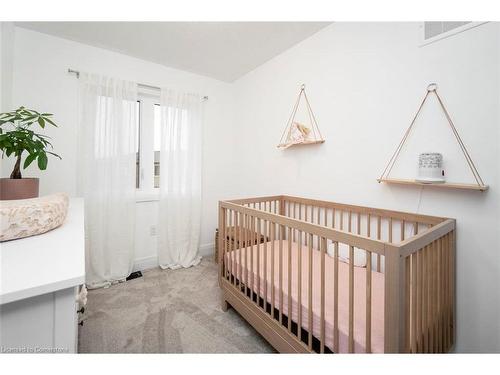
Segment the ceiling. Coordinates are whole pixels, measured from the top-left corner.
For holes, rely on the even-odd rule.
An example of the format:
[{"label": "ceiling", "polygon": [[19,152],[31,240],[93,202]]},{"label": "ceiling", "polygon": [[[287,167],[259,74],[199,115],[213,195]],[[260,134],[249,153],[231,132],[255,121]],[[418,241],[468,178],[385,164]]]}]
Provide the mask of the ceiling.
[{"label": "ceiling", "polygon": [[171,67],[207,76],[224,81],[232,82],[250,71],[330,24],[326,22],[17,22],[18,26],[125,54]]}]

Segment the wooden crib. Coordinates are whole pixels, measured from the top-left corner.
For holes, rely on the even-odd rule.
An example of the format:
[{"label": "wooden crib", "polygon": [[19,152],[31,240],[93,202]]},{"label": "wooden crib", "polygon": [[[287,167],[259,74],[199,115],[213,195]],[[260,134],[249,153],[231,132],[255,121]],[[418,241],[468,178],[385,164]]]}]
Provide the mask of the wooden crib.
[{"label": "wooden crib", "polygon": [[219,281],[222,292],[223,309],[233,307],[272,345],[280,352],[357,353],[444,353],[450,351],[454,343],[455,331],[455,219],[450,219],[287,196],[271,196],[219,202]]}]

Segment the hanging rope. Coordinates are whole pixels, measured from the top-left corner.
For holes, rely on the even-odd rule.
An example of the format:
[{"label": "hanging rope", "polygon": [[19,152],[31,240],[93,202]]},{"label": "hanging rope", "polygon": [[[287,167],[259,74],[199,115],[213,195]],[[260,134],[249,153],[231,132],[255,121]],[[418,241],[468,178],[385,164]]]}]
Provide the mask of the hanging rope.
[{"label": "hanging rope", "polygon": [[438,87],[436,83],[432,83],[427,86],[427,91],[410,125],[406,131],[403,137],[378,180],[380,182],[385,179],[387,179],[413,127],[426,101],[430,94],[434,94],[439,102],[440,106],[444,113],[450,127],[458,143],[478,186],[484,187],[485,185],[476,168],[454,124],[441,98],[437,92]]},{"label": "hanging rope", "polygon": [[307,95],[305,91],[305,86],[306,85],[302,84],[298,95],[289,118],[284,129],[279,142],[278,148],[287,148],[295,144],[301,144],[299,143],[291,143],[290,138],[295,117],[301,101],[303,95],[306,105],[307,113],[311,124],[311,128],[314,138],[313,140],[303,143],[320,143],[324,142],[320,131],[314,114],[311,108]]}]

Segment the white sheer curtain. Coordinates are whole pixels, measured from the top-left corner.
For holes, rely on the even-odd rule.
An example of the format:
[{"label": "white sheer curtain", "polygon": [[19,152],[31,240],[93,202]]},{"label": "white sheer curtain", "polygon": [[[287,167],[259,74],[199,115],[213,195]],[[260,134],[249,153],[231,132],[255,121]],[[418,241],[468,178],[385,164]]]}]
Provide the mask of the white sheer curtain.
[{"label": "white sheer curtain", "polygon": [[99,76],[81,73],[79,83],[79,168],[79,189],[85,200],[86,256],[86,272],[87,284],[92,288],[107,286],[112,283],[124,280],[131,272],[134,258],[136,167],[137,135],[137,84]]},{"label": "white sheer curtain", "polygon": [[158,255],[160,267],[173,269],[190,267],[199,263],[201,259],[198,252],[199,246],[201,219],[201,177],[202,133],[202,110],[201,97],[195,94],[179,93],[172,90],[162,89],[160,101],[161,109],[160,190],[159,218],[158,223]]}]

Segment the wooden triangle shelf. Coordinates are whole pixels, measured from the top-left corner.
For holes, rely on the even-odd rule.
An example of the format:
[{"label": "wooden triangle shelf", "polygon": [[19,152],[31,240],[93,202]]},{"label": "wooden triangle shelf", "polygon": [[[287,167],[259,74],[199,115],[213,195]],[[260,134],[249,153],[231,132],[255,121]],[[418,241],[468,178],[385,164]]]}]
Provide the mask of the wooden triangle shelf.
[{"label": "wooden triangle shelf", "polygon": [[277,147],[280,148],[285,148],[293,146],[311,145],[316,144],[320,144],[325,142],[324,138],[323,140],[301,141],[303,142],[293,144],[289,144],[283,143],[278,145]]},{"label": "wooden triangle shelf", "polygon": [[[437,91],[437,83],[432,83],[428,85],[426,94],[423,99],[418,110],[398,146],[381,175],[377,180],[379,183],[383,183],[405,185],[409,185],[426,186],[440,188],[446,188],[467,190],[486,191],[489,189],[489,185],[485,185],[479,173],[456,128]],[[476,182],[475,184],[465,183],[452,183],[448,182],[440,183],[427,183],[414,180],[400,179],[390,178],[389,175],[415,123],[417,118],[430,94],[435,95],[453,133],[458,143]]]},{"label": "wooden triangle shelf", "polygon": [[401,185],[406,185],[423,186],[435,188],[443,188],[467,190],[485,191],[489,189],[489,185],[483,185],[463,183],[451,183],[447,182],[443,183],[426,183],[414,180],[404,179],[383,178],[376,180],[380,183],[383,183]]},{"label": "wooden triangle shelf", "polygon": [[[311,108],[305,89],[305,85],[302,84],[301,88],[291,114],[283,132],[277,147],[280,149],[286,149],[293,146],[306,145],[311,145],[324,143],[325,141],[322,136],[320,131],[314,114]],[[304,99],[310,123],[310,128],[294,121],[302,96]],[[298,137],[293,134],[298,134]]]}]

